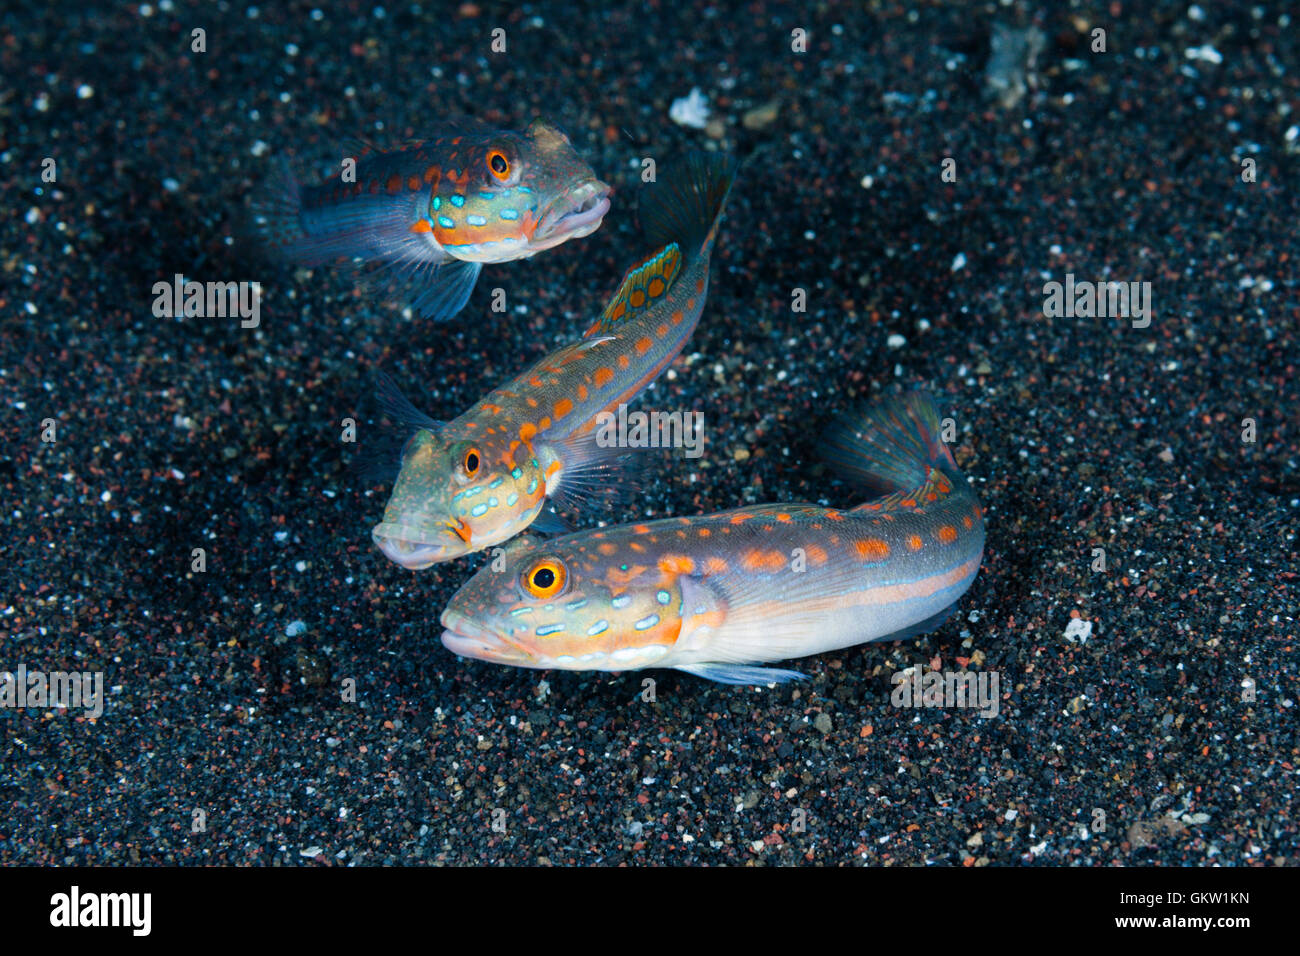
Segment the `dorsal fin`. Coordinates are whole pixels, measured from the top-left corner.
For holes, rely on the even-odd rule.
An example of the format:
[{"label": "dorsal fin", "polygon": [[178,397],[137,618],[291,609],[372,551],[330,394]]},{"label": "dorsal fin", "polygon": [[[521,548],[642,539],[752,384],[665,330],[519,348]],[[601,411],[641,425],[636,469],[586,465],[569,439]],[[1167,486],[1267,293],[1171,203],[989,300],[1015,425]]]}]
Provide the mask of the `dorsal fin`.
[{"label": "dorsal fin", "polygon": [[680,272],[682,263],[681,250],[677,243],[671,242],[628,271],[622,283],[603,311],[600,317],[586,333],[586,338],[608,333],[652,307],[667,291]]}]

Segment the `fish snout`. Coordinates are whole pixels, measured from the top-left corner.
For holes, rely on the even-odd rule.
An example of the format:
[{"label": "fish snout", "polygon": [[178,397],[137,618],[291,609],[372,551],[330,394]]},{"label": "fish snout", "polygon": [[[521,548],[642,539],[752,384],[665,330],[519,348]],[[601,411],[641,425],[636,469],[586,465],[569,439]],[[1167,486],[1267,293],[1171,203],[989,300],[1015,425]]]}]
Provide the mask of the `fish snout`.
[{"label": "fish snout", "polygon": [[449,607],[443,612],[440,621],[444,628],[441,639],[444,646],[458,656],[491,662],[518,664],[523,663],[519,648],[504,641],[497,633],[479,624],[466,614]]},{"label": "fish snout", "polygon": [[[450,560],[466,552],[466,548],[452,549],[450,540],[429,541],[426,536],[404,526],[383,522],[372,529],[372,541],[389,560],[409,570],[420,570],[438,562]],[[458,538],[456,544],[462,544]]]},{"label": "fish snout", "polygon": [[561,195],[545,212],[534,235],[534,243],[542,242],[552,246],[568,239],[585,237],[598,229],[610,207],[611,186],[597,179],[593,179]]}]

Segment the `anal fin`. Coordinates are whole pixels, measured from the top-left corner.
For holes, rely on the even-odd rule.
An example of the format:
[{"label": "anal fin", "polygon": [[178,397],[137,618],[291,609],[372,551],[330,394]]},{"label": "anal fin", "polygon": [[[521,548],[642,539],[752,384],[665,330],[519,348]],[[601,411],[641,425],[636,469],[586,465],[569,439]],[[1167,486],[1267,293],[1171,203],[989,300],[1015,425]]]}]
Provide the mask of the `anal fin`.
[{"label": "anal fin", "polygon": [[798,671],[719,662],[704,662],[690,665],[678,665],[674,669],[717,682],[732,685],[752,685],[759,686],[779,684],[799,680],[808,680],[807,676]]}]

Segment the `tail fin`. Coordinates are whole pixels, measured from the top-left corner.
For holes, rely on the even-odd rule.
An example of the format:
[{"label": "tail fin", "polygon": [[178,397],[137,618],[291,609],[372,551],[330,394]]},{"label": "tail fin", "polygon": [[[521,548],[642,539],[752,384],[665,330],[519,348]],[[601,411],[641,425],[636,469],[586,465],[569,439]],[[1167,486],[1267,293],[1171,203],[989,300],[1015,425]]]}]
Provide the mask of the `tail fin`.
[{"label": "tail fin", "polygon": [[251,204],[252,226],[262,246],[292,261],[304,234],[301,218],[301,187],[284,157],[276,157],[270,178],[260,188],[260,193]]},{"label": "tail fin", "polygon": [[653,248],[675,243],[689,256],[706,253],[715,236],[724,207],[735,178],[738,164],[733,156],[716,153],[692,153],[682,160],[679,168],[673,168],[670,179],[654,183],[641,193],[640,215],[643,231]]},{"label": "tail fin", "polygon": [[916,391],[883,401],[842,420],[829,431],[825,439],[827,459],[853,482],[882,494],[913,491],[926,483],[931,467],[953,478],[959,475],[954,459],[940,436],[940,420],[933,401],[926,393]]},{"label": "tail fin", "polygon": [[726,154],[699,153],[690,155],[671,171],[671,177],[643,189],[640,209],[642,226],[653,252],[629,270],[620,286],[586,336],[591,337],[609,332],[618,324],[651,307],[667,290],[681,273],[684,263],[708,254],[715,239],[727,198],[734,182],[738,165],[734,158]]}]

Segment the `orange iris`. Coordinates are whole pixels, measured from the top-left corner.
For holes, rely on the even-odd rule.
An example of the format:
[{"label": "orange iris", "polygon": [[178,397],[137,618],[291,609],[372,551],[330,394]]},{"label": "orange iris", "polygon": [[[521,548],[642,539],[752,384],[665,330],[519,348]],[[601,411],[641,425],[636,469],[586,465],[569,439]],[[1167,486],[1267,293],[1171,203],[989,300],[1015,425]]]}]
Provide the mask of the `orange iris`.
[{"label": "orange iris", "polygon": [[563,563],[553,558],[544,558],[531,565],[524,573],[521,580],[525,591],[534,597],[541,598],[553,597],[564,589],[567,579],[567,571]]}]

